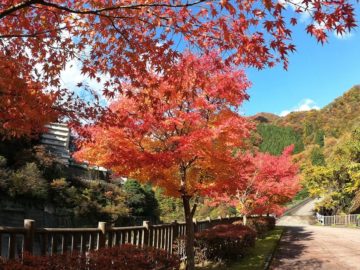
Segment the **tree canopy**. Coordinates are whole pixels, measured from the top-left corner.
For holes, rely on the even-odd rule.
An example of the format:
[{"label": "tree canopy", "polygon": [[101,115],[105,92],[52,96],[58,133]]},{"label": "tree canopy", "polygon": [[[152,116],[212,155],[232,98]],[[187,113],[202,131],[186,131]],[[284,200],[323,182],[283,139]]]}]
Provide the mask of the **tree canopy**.
[{"label": "tree canopy", "polygon": [[297,176],[299,169],[297,165],[292,162],[292,158],[293,146],[288,146],[280,156],[273,156],[267,153],[257,153],[237,156],[235,166],[243,169],[234,170],[233,178],[229,178],[226,182],[219,185],[214,185],[208,188],[209,193],[213,203],[227,203],[236,207],[239,212],[245,216],[253,214],[267,214],[271,213],[280,215],[283,212],[285,203],[290,202],[299,190],[299,179]]},{"label": "tree canopy", "polygon": [[216,54],[204,56],[199,58],[191,54],[186,54],[176,66],[177,71],[173,77],[160,81],[155,90],[151,88],[131,89],[136,95],[130,97],[122,96],[109,106],[111,111],[103,121],[87,128],[90,138],[84,141],[80,150],[75,156],[81,160],[112,169],[115,173],[144,182],[150,182],[159,187],[163,188],[167,195],[182,198],[187,229],[187,254],[190,265],[194,266],[194,255],[193,251],[194,231],[192,220],[197,207],[196,200],[192,207],[189,200],[203,194],[204,187],[215,183],[219,184],[232,175],[232,170],[226,169],[233,158],[233,149],[244,145],[244,139],[249,136],[249,131],[252,126],[249,122],[234,111],[247,96],[245,91],[249,84],[243,72],[225,65],[222,60]]},{"label": "tree canopy", "polygon": [[[150,75],[154,71],[167,77],[177,70],[172,68],[184,50],[188,50],[202,54],[213,52],[221,54],[227,64],[265,68],[280,63],[287,67],[289,53],[296,50],[291,38],[291,27],[297,23],[297,18],[304,13],[308,14],[310,19],[305,31],[321,42],[325,42],[328,32],[335,31],[339,34],[343,34],[355,27],[354,3],[347,1],[327,1],[307,0],[299,1],[251,0],[217,1],[201,0],[185,1],[179,0],[121,1],[117,0],[105,1],[93,0],[89,1],[39,0],[5,0],[0,2],[0,57],[2,63],[18,63],[18,72],[10,74],[12,80],[25,79],[27,86],[21,83],[16,87],[2,85],[1,94],[3,99],[11,102],[8,109],[14,113],[5,116],[10,119],[2,123],[4,130],[9,130],[10,120],[17,117],[23,103],[12,99],[20,87],[24,94],[29,87],[33,90],[26,100],[33,113],[33,104],[45,105],[46,109],[56,101],[56,112],[68,119],[77,120],[80,116],[95,117],[101,106],[89,106],[89,100],[80,101],[73,89],[67,89],[61,83],[60,75],[68,63],[74,60],[79,61],[83,76],[102,83],[102,94],[110,98],[119,93],[133,94],[131,89],[124,86],[130,82],[136,88],[147,82],[140,79]],[[35,124],[35,129],[30,124],[20,123],[17,128],[10,130],[10,135],[25,135],[37,130],[35,123],[29,122]],[[92,91],[83,79],[78,82],[79,88],[89,90],[93,97],[92,101],[96,101],[99,93]],[[1,65],[1,75],[6,72],[7,66]],[[45,108],[39,115],[50,115]],[[45,117],[44,121],[51,121],[53,117]],[[41,82],[40,87],[33,87],[37,82]]]},{"label": "tree canopy", "polygon": [[333,151],[326,159],[326,164],[314,164],[323,166],[308,167],[305,171],[305,184],[312,195],[323,197],[323,201],[318,204],[318,210],[327,214],[332,214],[351,211],[351,209],[356,210],[359,206],[353,206],[353,199],[359,194],[360,182],[360,133],[358,127],[350,133],[345,134]]},{"label": "tree canopy", "polygon": [[248,87],[248,83],[243,72],[229,68],[217,56],[205,56],[200,59],[188,53],[177,66],[178,72],[171,80],[164,80],[155,90],[147,88],[137,91],[137,95],[131,98],[121,97],[110,106],[112,112],[107,116],[106,121],[88,128],[92,140],[85,142],[76,156],[81,159],[109,168],[121,175],[125,175],[144,182],[151,181],[164,188],[168,194],[175,196],[186,195],[192,196],[201,190],[200,186],[216,180],[220,177],[216,173],[231,155],[233,147],[244,145],[244,137],[248,136],[251,125],[247,120],[231,110],[231,106],[238,106],[247,96],[244,90]]}]

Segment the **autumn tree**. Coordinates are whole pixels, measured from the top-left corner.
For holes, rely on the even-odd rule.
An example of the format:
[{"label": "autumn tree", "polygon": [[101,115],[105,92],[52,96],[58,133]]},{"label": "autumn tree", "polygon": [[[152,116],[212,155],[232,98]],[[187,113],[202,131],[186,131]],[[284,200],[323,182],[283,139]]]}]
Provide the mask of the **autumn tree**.
[{"label": "autumn tree", "polygon": [[[264,68],[282,62],[286,68],[288,63],[287,55],[296,49],[291,39],[291,26],[297,24],[297,17],[306,14],[310,15],[306,31],[322,43],[326,40],[328,32],[335,31],[339,34],[343,34],[355,27],[354,3],[347,1],[329,1],[307,0],[298,1],[284,0],[251,0],[219,1],[201,0],[183,1],[179,0],[119,1],[79,0],[75,1],[53,0],[2,0],[0,6],[0,61],[10,63],[20,63],[21,78],[34,82],[41,81],[42,87],[33,88],[32,96],[24,98],[33,107],[35,95],[39,93],[38,99],[44,99],[42,92],[51,91],[57,95],[68,119],[79,117],[77,110],[82,111],[87,104],[79,101],[72,89],[62,89],[60,73],[73,60],[79,62],[84,76],[103,84],[102,94],[112,98],[116,92],[130,91],[134,88],[124,88],[124,83],[131,83],[136,87],[143,87],[141,78],[149,75],[154,70],[170,77],[173,71],[172,67],[184,48],[201,52],[218,51],[228,64]],[[83,80],[78,82],[79,88],[89,90],[95,101],[99,93],[94,92]],[[21,102],[11,102],[11,110],[16,111],[21,110]],[[14,89],[11,85],[1,91],[12,95]],[[90,107],[84,113],[88,116],[94,116],[95,111]],[[16,119],[17,114],[11,114],[12,119]],[[68,103],[73,103],[71,107],[67,108]]]},{"label": "autumn tree", "polygon": [[40,82],[33,81],[29,78],[23,77],[20,71],[22,67],[18,64],[11,61],[2,60],[0,63],[0,140],[6,138],[23,136],[25,135],[30,136],[40,131],[44,130],[44,125],[57,119],[59,114],[53,107],[57,98],[55,94],[48,93],[48,94],[42,92],[42,86]]},{"label": "autumn tree", "polygon": [[305,179],[304,183],[308,189],[311,195],[321,197],[322,201],[318,203],[317,210],[323,214],[329,215],[344,212],[348,212],[354,209],[353,206],[355,197],[358,196],[360,188],[360,128],[356,128],[351,132],[345,133],[339,140],[338,144],[336,146],[326,159],[326,163],[318,164],[314,164],[318,166],[309,167],[304,172]]},{"label": "autumn tree", "polygon": [[26,71],[27,68],[25,64],[12,57],[6,57],[4,53],[0,51],[0,140],[23,137],[33,137],[46,130],[45,125],[51,122],[56,121],[63,117],[70,119],[76,119],[87,116],[95,115],[102,109],[97,107],[93,108],[85,101],[74,98],[74,95],[64,89],[53,90],[49,89],[45,89],[46,85],[42,80],[29,75]]},{"label": "autumn tree", "polygon": [[247,216],[253,214],[273,214],[280,215],[284,208],[284,204],[292,200],[299,190],[299,180],[297,176],[299,169],[297,165],[292,162],[292,154],[294,147],[289,145],[280,156],[273,156],[267,153],[259,153],[243,155],[241,154],[234,159],[233,178],[228,178],[228,182],[218,185],[209,186],[208,191],[212,199],[211,204],[222,203],[227,203],[236,207],[238,211],[242,214],[244,224],[246,224]]},{"label": "autumn tree", "polygon": [[[131,97],[120,96],[110,106],[111,112],[104,121],[87,128],[90,138],[82,143],[82,148],[75,156],[79,159],[108,168],[120,175],[139,180],[144,183],[149,182],[162,188],[167,195],[182,198],[187,233],[186,240],[186,251],[189,270],[194,268],[194,253],[193,249],[194,229],[192,221],[197,205],[197,199],[202,193],[205,187],[215,183],[220,184],[232,174],[226,169],[232,157],[234,147],[241,147],[244,143],[244,138],[248,136],[251,125],[245,119],[236,113],[236,109],[247,96],[245,90],[249,85],[243,72],[225,65],[221,59],[212,54],[198,58],[191,54],[186,54],[176,66],[176,71],[173,77],[165,79],[151,88],[130,89],[135,95]],[[156,82],[160,80],[157,75]]]}]

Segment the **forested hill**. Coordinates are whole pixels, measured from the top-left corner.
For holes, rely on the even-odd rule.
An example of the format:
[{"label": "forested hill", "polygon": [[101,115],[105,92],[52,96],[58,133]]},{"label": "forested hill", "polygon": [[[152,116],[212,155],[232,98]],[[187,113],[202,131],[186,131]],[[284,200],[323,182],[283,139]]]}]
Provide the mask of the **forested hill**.
[{"label": "forested hill", "polygon": [[260,113],[251,117],[253,119],[259,123],[267,123],[279,126],[285,126],[292,127],[294,130],[307,133],[311,133],[311,129],[321,129],[329,136],[339,137],[345,131],[347,131],[360,123],[360,85],[358,85],[353,87],[342,95],[320,110],[316,110],[297,112],[293,112],[284,117],[282,117],[269,113]]},{"label": "forested hill", "polygon": [[315,110],[299,112],[293,112],[284,117],[268,113],[260,113],[250,118],[257,123],[257,128],[253,135],[253,145],[263,152],[268,152],[275,155],[279,155],[285,147],[291,144],[295,144],[294,159],[300,164],[304,186],[315,196],[321,196],[325,198],[321,209],[327,214],[343,212],[355,212],[360,213],[360,85],[353,87],[335,100],[320,110]]}]

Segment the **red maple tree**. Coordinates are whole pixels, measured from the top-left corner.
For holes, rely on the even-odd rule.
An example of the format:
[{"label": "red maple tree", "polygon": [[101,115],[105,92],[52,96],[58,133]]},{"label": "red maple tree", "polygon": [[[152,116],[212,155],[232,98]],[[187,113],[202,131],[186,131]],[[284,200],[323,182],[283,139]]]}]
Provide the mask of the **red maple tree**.
[{"label": "red maple tree", "polygon": [[17,63],[13,62],[9,62],[2,60],[4,61],[0,61],[0,139],[5,139],[10,137],[31,136],[44,130],[46,124],[57,119],[59,114],[53,107],[57,98],[55,94],[50,93],[46,94],[42,92],[42,86],[40,82],[35,82],[21,75],[21,69]]},{"label": "red maple tree", "polygon": [[181,197],[183,202],[187,232],[187,258],[189,267],[193,267],[194,263],[193,243],[194,239],[194,229],[192,221],[196,208],[198,196],[202,195],[203,188],[210,184],[224,181],[226,166],[232,158],[233,149],[244,145],[244,139],[249,135],[250,123],[234,111],[247,96],[245,90],[249,85],[243,72],[225,65],[221,59],[214,54],[209,55],[198,58],[191,54],[186,54],[177,65],[173,77],[160,81],[157,75],[154,88],[130,89],[134,96],[128,97],[123,95],[110,105],[111,112],[105,117],[101,123],[88,127],[87,131],[90,137],[83,142],[81,150],[74,156],[78,159],[109,168],[119,175],[129,177],[144,182],[150,182],[165,189],[166,193],[172,196]]},{"label": "red maple tree", "polygon": [[[141,0],[136,2],[128,0],[89,0],[66,1],[62,0],[1,0],[0,5],[0,61],[21,63],[21,75],[29,81],[41,81],[42,87],[36,90],[41,100],[45,91],[52,91],[61,101],[63,112],[70,119],[79,118],[80,112],[91,118],[98,111],[90,106],[84,109],[88,103],[80,101],[71,89],[61,89],[60,73],[71,60],[79,61],[83,75],[103,83],[103,94],[108,97],[113,97],[118,92],[123,91],[124,84],[131,83],[136,88],[141,86],[143,76],[150,76],[153,71],[171,76],[173,64],[177,61],[183,48],[204,53],[217,50],[229,64],[262,68],[281,62],[287,67],[287,53],[294,51],[295,47],[291,40],[291,26],[297,23],[297,17],[304,13],[308,13],[310,19],[306,31],[317,38],[319,42],[325,42],[328,31],[335,31],[340,35],[355,27],[354,4],[348,1],[329,1],[307,0],[297,1],[285,0],[281,1],[273,0],[221,0],[217,1],[203,0],[182,1],[178,0]],[[20,103],[12,102],[12,110],[21,111]],[[10,93],[14,88],[10,87],[2,92]],[[294,15],[290,17],[288,12],[293,10]],[[72,105],[67,108],[67,102]]]},{"label": "red maple tree", "polygon": [[299,169],[297,165],[292,162],[292,156],[293,146],[288,146],[280,156],[273,156],[267,153],[241,154],[234,158],[233,168],[233,177],[224,182],[220,185],[215,184],[207,188],[207,191],[210,195],[212,204],[225,203],[235,206],[242,215],[244,219],[244,223],[246,223],[246,217],[252,214],[259,214],[257,215],[270,214],[281,215],[284,209],[284,204],[291,201],[300,188],[298,175]]}]

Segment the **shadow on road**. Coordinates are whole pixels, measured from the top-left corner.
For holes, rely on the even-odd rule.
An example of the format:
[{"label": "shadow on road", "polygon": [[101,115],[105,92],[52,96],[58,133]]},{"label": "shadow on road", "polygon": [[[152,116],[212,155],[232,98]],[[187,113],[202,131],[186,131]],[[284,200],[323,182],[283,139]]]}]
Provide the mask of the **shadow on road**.
[{"label": "shadow on road", "polygon": [[297,226],[299,227],[285,227],[285,231],[282,238],[278,249],[275,256],[274,260],[270,269],[321,269],[322,265],[322,261],[313,258],[297,260],[305,251],[308,242],[309,242],[313,239],[312,232],[306,231],[303,227]]}]

